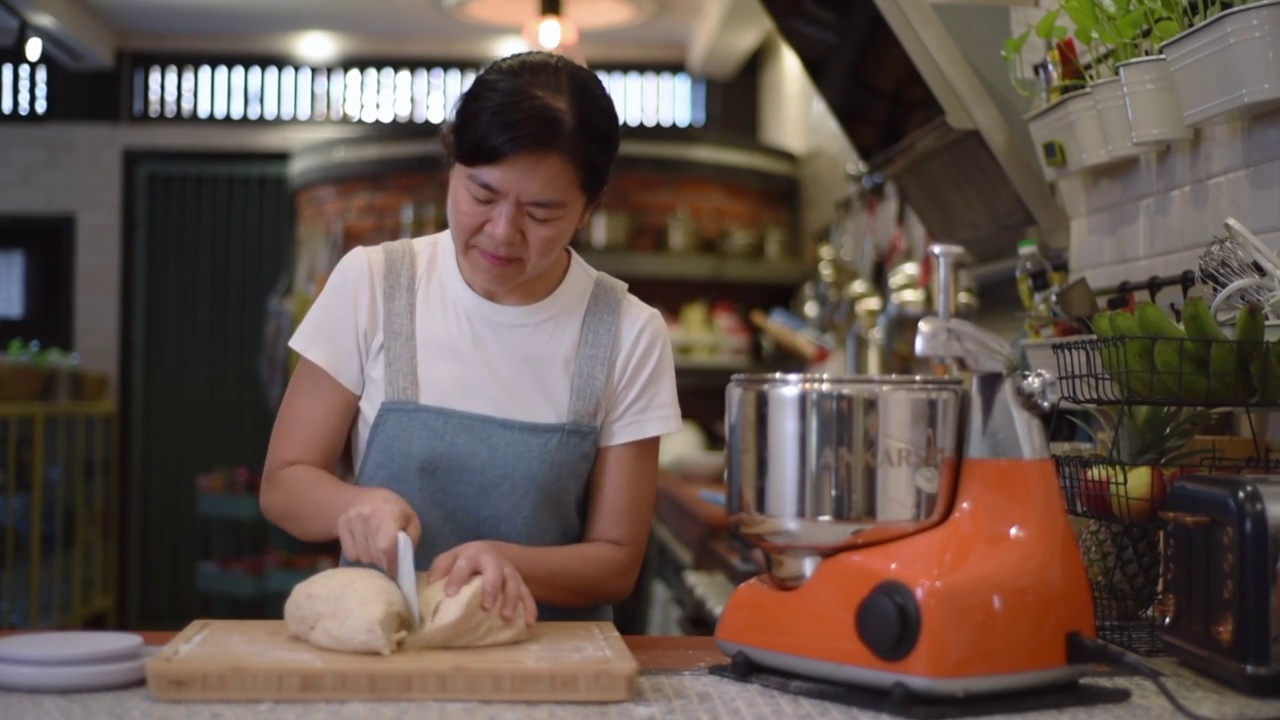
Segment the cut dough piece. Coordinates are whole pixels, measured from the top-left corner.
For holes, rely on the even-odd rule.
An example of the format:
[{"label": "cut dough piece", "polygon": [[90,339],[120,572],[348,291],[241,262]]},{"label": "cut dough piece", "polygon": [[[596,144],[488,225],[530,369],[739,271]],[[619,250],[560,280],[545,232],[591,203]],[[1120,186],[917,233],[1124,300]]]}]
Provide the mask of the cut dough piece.
[{"label": "cut dough piece", "polygon": [[531,636],[531,627],[526,619],[523,601],[519,602],[512,620],[504,620],[500,612],[504,599],[502,596],[490,611],[482,609],[483,587],[481,575],[474,576],[452,597],[445,597],[443,580],[428,584],[425,574],[418,574],[419,600],[423,622],[416,630],[412,630],[403,641],[402,649],[449,648],[479,647],[520,643]]},{"label": "cut dough piece", "polygon": [[320,572],[295,586],[286,601],[283,615],[290,634],[320,648],[343,652],[389,655],[394,652],[407,633],[409,614],[408,604],[396,584],[384,573],[374,569],[357,567],[337,567]]}]

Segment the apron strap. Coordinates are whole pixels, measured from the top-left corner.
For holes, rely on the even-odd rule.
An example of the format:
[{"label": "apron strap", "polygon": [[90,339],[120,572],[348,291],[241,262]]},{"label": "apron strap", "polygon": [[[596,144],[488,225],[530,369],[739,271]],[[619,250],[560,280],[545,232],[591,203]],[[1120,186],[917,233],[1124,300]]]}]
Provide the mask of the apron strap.
[{"label": "apron strap", "polygon": [[383,319],[383,335],[387,401],[418,402],[418,382],[416,336],[416,258],[410,237],[381,244],[384,256]]},{"label": "apron strap", "polygon": [[569,413],[569,423],[592,425],[598,424],[598,414],[612,365],[614,343],[618,319],[627,289],[626,284],[602,272],[598,271],[584,316],[571,386]]}]

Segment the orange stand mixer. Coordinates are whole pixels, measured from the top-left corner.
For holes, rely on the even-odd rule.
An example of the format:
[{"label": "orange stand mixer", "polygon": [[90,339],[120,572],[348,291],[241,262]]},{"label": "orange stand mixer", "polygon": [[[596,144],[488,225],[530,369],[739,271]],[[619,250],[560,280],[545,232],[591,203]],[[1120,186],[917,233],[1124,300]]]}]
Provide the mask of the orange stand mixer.
[{"label": "orange stand mixer", "polygon": [[[1010,345],[991,333],[952,315],[948,302],[939,302],[938,315],[920,320],[915,346],[917,355],[945,363],[950,372],[936,377],[787,374],[734,376],[726,391],[728,511],[734,529],[766,558],[766,571],[735,588],[721,614],[714,637],[739,674],[758,667],[813,679],[938,698],[1000,693],[1071,683],[1090,669],[1068,660],[1068,636],[1096,637],[1090,584],[1066,511],[1039,412],[1048,408],[1051,376],[1014,372]],[[937,298],[952,298],[959,246],[935,245]]]}]

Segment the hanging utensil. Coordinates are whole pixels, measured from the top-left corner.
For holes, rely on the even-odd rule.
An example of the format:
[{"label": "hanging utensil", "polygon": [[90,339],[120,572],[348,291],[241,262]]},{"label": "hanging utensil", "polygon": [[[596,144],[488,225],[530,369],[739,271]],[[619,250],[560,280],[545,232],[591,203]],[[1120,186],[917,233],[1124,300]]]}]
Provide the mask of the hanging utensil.
[{"label": "hanging utensil", "polygon": [[1228,237],[1214,239],[1200,258],[1197,279],[1214,290],[1215,296],[1211,304],[1211,310],[1216,318],[1221,310],[1237,310],[1251,302],[1259,304],[1274,314],[1274,307],[1280,299],[1280,259],[1262,242],[1232,217],[1224,222]]}]

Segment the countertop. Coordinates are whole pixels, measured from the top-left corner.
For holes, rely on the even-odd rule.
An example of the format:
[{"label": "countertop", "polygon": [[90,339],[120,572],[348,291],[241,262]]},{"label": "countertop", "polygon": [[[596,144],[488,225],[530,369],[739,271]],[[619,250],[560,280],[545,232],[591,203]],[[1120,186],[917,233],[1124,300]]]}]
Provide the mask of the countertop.
[{"label": "countertop", "polygon": [[[144,688],[138,687],[109,692],[57,695],[0,692],[0,718],[7,720],[78,720],[82,718],[131,718],[201,720],[360,718],[364,720],[401,720],[406,717],[470,720],[517,718],[551,719],[605,718],[646,720],[724,718],[786,720],[790,718],[896,718],[831,702],[814,700],[710,675],[706,668],[726,661],[710,637],[630,636],[623,638],[641,667],[636,696],[632,702],[606,705],[508,704],[461,702],[237,703],[163,703],[152,701]],[[1274,718],[1280,715],[1280,699],[1249,698],[1233,692],[1164,658],[1151,663],[1166,675],[1166,681],[1182,702],[1201,715],[1224,720]],[[1182,718],[1150,681],[1130,676],[1099,676],[1086,682],[1128,688],[1134,695],[1125,703],[1016,714],[1016,717],[1069,719],[1100,718]],[[173,637],[173,633],[142,633],[149,645],[161,645]]]}]

